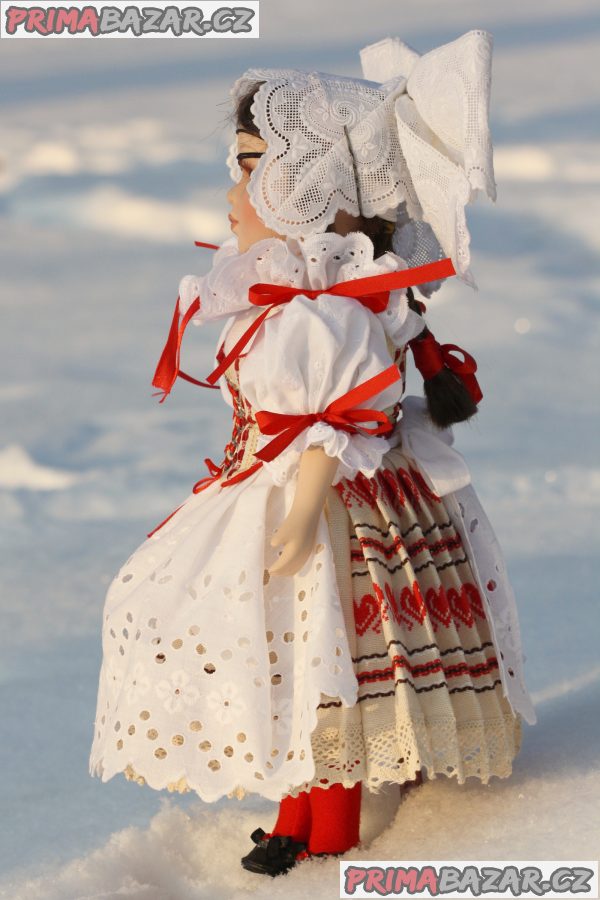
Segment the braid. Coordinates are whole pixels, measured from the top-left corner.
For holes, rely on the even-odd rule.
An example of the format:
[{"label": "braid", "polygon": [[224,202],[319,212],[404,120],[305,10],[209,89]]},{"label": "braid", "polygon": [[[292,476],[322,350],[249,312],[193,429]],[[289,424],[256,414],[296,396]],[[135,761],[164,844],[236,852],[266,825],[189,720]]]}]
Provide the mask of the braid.
[{"label": "braid", "polygon": [[[477,405],[463,381],[451,369],[444,365],[437,374],[432,377],[424,378],[424,391],[427,402],[429,416],[435,425],[440,428],[445,428],[456,423],[468,420],[478,412]],[[409,344],[417,362],[414,345],[427,338],[436,340],[426,324],[424,328]],[[412,287],[407,289],[409,308],[422,316],[424,305],[415,299]]]}]

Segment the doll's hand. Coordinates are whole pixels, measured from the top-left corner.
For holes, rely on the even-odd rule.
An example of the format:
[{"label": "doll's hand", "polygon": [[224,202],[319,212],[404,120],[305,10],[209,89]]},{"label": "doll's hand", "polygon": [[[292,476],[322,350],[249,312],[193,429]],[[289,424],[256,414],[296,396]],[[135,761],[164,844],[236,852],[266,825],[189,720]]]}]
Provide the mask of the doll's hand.
[{"label": "doll's hand", "polygon": [[314,549],[317,528],[327,494],[338,466],[338,460],[327,456],[321,446],[307,448],[302,454],[299,466],[298,479],[292,506],[285,520],[275,533],[271,541],[271,546],[285,545],[276,563],[267,571],[271,574],[287,576],[296,574],[304,564]]},{"label": "doll's hand", "polygon": [[274,534],[270,542],[272,547],[283,545],[283,550],[277,560],[268,571],[270,575],[290,576],[296,574],[302,567],[314,549],[316,533],[320,513],[320,509],[316,515],[297,512],[292,510]]}]

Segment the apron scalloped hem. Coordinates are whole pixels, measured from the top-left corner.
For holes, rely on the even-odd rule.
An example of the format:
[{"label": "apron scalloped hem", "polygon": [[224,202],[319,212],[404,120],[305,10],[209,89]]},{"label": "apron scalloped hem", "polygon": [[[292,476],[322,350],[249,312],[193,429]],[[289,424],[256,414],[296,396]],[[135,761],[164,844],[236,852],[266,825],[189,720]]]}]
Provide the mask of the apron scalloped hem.
[{"label": "apron scalloped hem", "polygon": [[[317,773],[313,781],[304,783],[289,793],[292,797],[315,786],[326,788],[338,782],[348,788],[360,780],[366,790],[377,795],[388,782],[401,784],[413,780],[424,767],[427,771],[427,778],[433,780],[439,775],[456,778],[463,785],[470,776],[487,785],[492,777],[504,779],[512,775],[512,764],[521,747],[522,732],[520,716],[508,712],[498,721],[464,723],[458,730],[452,720],[433,723],[397,720],[395,728],[365,736],[360,725],[341,731],[337,728],[323,728],[313,745]],[[194,790],[183,775],[179,780],[167,783],[163,788],[172,793],[188,793]],[[128,764],[123,772],[127,780],[146,785],[146,778]],[[241,786],[226,794],[229,799],[242,799],[249,793]],[[361,759],[365,759],[365,744],[370,765],[368,772],[362,774]],[[395,756],[397,763],[392,767],[389,761]]]}]

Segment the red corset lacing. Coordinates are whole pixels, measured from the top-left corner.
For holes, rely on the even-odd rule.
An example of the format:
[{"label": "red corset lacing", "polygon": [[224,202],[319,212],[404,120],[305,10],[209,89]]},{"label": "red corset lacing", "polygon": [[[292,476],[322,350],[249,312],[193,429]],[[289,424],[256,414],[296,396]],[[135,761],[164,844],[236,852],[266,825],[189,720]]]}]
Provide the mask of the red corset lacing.
[{"label": "red corset lacing", "polygon": [[[211,475],[201,479],[193,486],[193,493],[197,493],[209,484],[225,475],[237,472],[242,462],[245,450],[245,446],[251,427],[256,424],[256,420],[247,406],[238,387],[227,379],[227,385],[232,397],[233,407],[233,419],[231,439],[224,449],[224,458],[219,467],[208,457],[204,461]],[[223,487],[241,480],[256,471],[263,463],[259,462],[243,471],[220,482]],[[220,364],[224,358],[224,349],[222,344],[216,357]],[[234,361],[235,370],[239,381],[239,358]]]}]

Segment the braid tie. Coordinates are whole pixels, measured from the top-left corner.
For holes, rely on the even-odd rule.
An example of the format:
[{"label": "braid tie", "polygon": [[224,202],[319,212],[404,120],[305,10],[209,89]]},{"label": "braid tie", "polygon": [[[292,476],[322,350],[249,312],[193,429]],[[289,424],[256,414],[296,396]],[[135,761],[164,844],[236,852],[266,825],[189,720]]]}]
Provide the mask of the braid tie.
[{"label": "braid tie", "polygon": [[[431,380],[446,367],[460,378],[475,404],[481,400],[483,395],[474,373],[477,369],[477,364],[473,356],[459,346],[449,343],[441,345],[429,330],[426,336],[416,338],[409,342],[416,365],[425,381]],[[452,355],[453,352],[463,353],[464,362]]]}]

